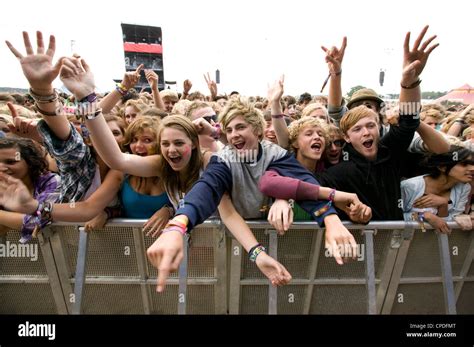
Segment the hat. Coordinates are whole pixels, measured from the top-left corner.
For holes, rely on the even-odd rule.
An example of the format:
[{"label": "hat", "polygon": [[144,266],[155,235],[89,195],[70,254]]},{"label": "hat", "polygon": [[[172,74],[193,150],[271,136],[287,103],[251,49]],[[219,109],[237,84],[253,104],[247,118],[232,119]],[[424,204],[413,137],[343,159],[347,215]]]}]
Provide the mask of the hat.
[{"label": "hat", "polygon": [[372,100],[377,102],[380,108],[383,102],[384,102],[373,89],[363,88],[364,89],[360,89],[353,93],[350,99],[347,104],[347,107],[350,109],[353,103],[364,100]]}]

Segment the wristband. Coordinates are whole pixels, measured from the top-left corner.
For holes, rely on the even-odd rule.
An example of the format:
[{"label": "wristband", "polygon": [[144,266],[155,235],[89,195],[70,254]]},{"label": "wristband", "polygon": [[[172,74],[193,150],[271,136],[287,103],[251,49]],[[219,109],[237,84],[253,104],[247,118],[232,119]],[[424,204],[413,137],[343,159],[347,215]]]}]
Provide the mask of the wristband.
[{"label": "wristband", "polygon": [[29,93],[33,99],[34,99],[37,104],[42,104],[51,103],[57,101],[59,97],[59,95],[55,88],[53,91],[53,94],[44,96],[34,93],[32,89],[30,87],[29,92]]},{"label": "wristband", "polygon": [[410,85],[406,86],[405,86],[401,84],[401,87],[404,89],[412,89],[420,85],[422,81],[419,77],[416,81]]},{"label": "wristband", "polygon": [[257,245],[251,248],[249,252],[249,260],[253,262],[256,262],[257,257],[261,252],[265,252],[266,251],[265,247],[260,244],[257,244]]},{"label": "wristband", "polygon": [[314,212],[314,215],[317,217],[321,216],[323,214],[328,211],[331,207],[334,200],[335,195],[336,191],[335,189],[331,189],[328,199],[329,200],[326,204],[318,210]]},{"label": "wristband", "polygon": [[271,115],[272,118],[277,119],[282,118],[285,116],[282,114],[278,114],[276,115]]},{"label": "wristband", "polygon": [[184,235],[186,234],[186,230],[184,230],[178,226],[170,225],[171,226],[167,226],[162,230],[162,234],[168,232],[173,231],[177,231],[181,234]]}]

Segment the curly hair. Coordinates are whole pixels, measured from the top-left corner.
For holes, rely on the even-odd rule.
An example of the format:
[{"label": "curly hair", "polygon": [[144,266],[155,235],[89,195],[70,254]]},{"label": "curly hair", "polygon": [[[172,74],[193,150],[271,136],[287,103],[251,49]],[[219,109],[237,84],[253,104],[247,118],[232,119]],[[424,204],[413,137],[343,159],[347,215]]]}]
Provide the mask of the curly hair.
[{"label": "curly hair", "polygon": [[28,171],[32,182],[36,182],[39,177],[47,171],[48,164],[42,151],[40,148],[40,146],[30,139],[20,138],[0,138],[0,149],[6,149],[15,148],[19,151],[21,159],[25,160],[28,167]]}]

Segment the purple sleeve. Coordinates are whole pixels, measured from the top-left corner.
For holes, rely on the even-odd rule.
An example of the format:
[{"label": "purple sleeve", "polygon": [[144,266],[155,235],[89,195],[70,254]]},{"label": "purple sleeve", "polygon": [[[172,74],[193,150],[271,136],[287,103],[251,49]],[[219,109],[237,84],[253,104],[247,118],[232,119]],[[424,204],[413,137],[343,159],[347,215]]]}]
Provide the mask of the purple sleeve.
[{"label": "purple sleeve", "polygon": [[318,200],[319,192],[319,186],[314,184],[302,181],[294,178],[282,176],[273,170],[268,170],[261,178],[259,182],[259,189],[264,195],[279,199],[309,200]]}]

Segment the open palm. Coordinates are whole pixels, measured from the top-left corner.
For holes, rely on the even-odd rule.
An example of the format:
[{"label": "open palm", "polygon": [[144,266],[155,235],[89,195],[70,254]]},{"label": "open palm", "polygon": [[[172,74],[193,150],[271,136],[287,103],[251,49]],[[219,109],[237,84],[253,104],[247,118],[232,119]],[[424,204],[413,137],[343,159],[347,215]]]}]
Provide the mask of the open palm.
[{"label": "open palm", "polygon": [[53,66],[52,62],[55,51],[55,38],[51,34],[48,48],[46,52],[45,51],[42,34],[39,30],[37,33],[37,53],[35,54],[32,47],[28,34],[29,33],[23,32],[23,37],[27,55],[23,56],[9,41],[5,41],[11,51],[19,60],[24,74],[33,90],[43,90],[50,89],[53,82],[59,74],[62,58]]},{"label": "open palm", "polygon": [[0,172],[0,205],[11,211],[25,213],[29,214],[33,212],[27,207],[34,205],[34,199],[31,195],[24,183],[20,180],[6,174]]}]

